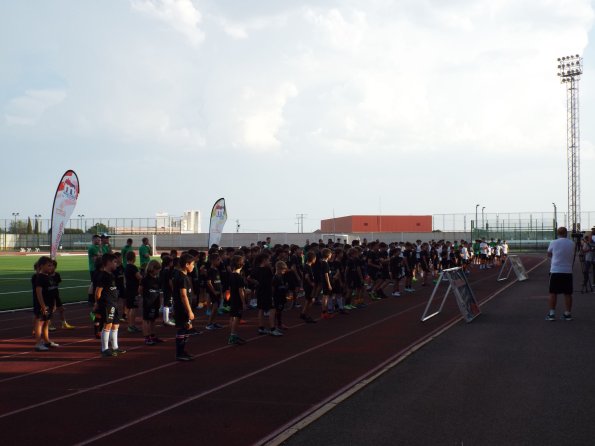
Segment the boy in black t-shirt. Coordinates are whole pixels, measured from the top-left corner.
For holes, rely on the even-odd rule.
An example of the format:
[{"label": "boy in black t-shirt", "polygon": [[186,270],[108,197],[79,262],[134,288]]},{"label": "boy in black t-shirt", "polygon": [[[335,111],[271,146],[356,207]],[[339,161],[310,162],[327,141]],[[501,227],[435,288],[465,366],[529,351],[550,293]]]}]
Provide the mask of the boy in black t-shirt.
[{"label": "boy in black t-shirt", "polygon": [[187,275],[192,272],[194,268],[194,259],[192,255],[185,253],[179,258],[178,267],[175,271],[172,279],[173,293],[173,304],[174,308],[177,332],[176,337],[176,360],[183,361],[191,361],[193,358],[185,349],[194,318],[194,314],[191,307],[192,285],[191,278]]},{"label": "boy in black t-shirt", "polygon": [[235,254],[231,260],[231,269],[232,271],[229,277],[229,284],[230,294],[229,305],[230,309],[229,312],[231,320],[230,326],[231,328],[230,336],[228,340],[228,344],[242,345],[247,342],[237,334],[237,329],[241,319],[243,310],[245,307],[245,281],[241,274],[241,271],[244,265],[244,260],[242,256]]},{"label": "boy in black t-shirt", "polygon": [[[117,266],[113,273],[116,279],[116,284],[118,291],[118,304],[117,306],[119,314],[121,315],[120,320],[122,322],[126,321],[125,305],[126,301],[126,288],[125,283],[124,268],[122,256],[121,252],[115,252],[114,254],[116,257],[116,262]],[[130,251],[131,250],[127,250],[126,253]]]},{"label": "boy in black t-shirt", "polygon": [[[275,311],[273,308],[272,283],[273,275],[268,254],[262,253],[256,256],[254,260],[256,266],[253,268],[249,278],[254,283],[254,287],[256,294],[256,306],[258,310],[258,319],[259,323],[258,334],[263,335],[270,334],[275,326]],[[265,312],[269,314],[269,326],[265,328]]]},{"label": "boy in black t-shirt", "polygon": [[140,291],[143,301],[143,333],[145,337],[145,345],[154,345],[163,341],[155,335],[155,321],[159,312],[161,291],[159,281],[159,274],[161,267],[160,263],[156,260],[151,260],[146,268],[146,274],[141,280]]},{"label": "boy in black t-shirt", "polygon": [[135,264],[136,255],[133,250],[126,253],[126,259],[127,263],[124,272],[126,284],[126,302],[128,327],[127,331],[130,333],[136,333],[141,331],[136,325],[136,311],[138,307],[137,299],[139,295],[139,287],[142,276]]},{"label": "boy in black t-shirt", "polygon": [[309,251],[306,255],[306,260],[303,270],[304,304],[299,318],[303,320],[307,323],[313,323],[317,322],[309,315],[309,310],[311,307],[314,300],[314,291],[316,287],[313,266],[317,260],[315,252]]},{"label": "boy in black t-shirt", "polygon": [[175,326],[175,323],[170,320],[170,314],[173,303],[173,294],[172,281],[174,269],[173,266],[173,259],[167,255],[162,258],[162,267],[159,273],[159,284],[163,297],[163,311],[162,315],[163,319],[163,324],[167,326]]},{"label": "boy in black t-shirt", "polygon": [[207,322],[206,329],[210,331],[223,328],[220,324],[213,322],[218,312],[219,306],[223,293],[219,267],[221,262],[221,259],[218,253],[212,253],[209,259],[210,265],[207,272],[206,282],[207,298],[208,299],[207,306],[208,321]]},{"label": "boy in black t-shirt", "polygon": [[333,313],[329,313],[328,310],[329,300],[332,294],[332,288],[330,276],[330,268],[328,262],[332,256],[332,252],[329,248],[324,248],[321,252],[320,273],[321,271],[322,299],[322,319],[329,319],[335,316]]},{"label": "boy in black t-shirt", "polygon": [[115,255],[107,253],[103,255],[102,260],[103,266],[103,270],[99,275],[95,292],[95,309],[99,312],[104,323],[103,330],[101,334],[101,352],[103,357],[110,357],[125,353],[125,350],[120,349],[118,343],[119,315],[117,309],[117,305],[118,293],[114,274],[113,273],[117,265]]},{"label": "boy in black t-shirt", "polygon": [[287,264],[283,261],[276,261],[275,268],[276,272],[272,280],[273,301],[275,312],[276,327],[270,334],[273,336],[283,336],[283,329],[287,329],[289,327],[284,326],[282,322],[282,315],[284,307],[287,301],[287,297],[289,292],[289,284],[287,280],[287,273],[288,269]]},{"label": "boy in black t-shirt", "polygon": [[34,284],[35,288],[34,311],[37,322],[35,328],[35,351],[48,351],[50,347],[58,347],[58,344],[52,342],[49,338],[49,324],[55,305],[55,293],[53,289],[54,285],[49,276],[52,266],[52,259],[46,256],[42,256],[37,263],[39,273],[35,275]]}]

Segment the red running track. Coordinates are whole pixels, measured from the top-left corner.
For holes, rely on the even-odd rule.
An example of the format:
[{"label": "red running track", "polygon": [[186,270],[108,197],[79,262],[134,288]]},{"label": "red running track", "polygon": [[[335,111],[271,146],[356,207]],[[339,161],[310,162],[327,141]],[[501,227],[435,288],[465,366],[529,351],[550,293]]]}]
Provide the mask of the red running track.
[{"label": "red running track", "polygon": [[[31,314],[27,312],[0,314],[0,428],[3,433],[3,444],[30,444],[43,438],[45,443],[88,444],[108,441],[112,444],[134,444],[142,440],[143,444],[184,443],[233,446],[262,443],[344,391],[460,319],[454,298],[449,297],[443,313],[424,323],[419,321],[433,287],[417,287],[417,292],[374,302],[365,309],[314,324],[301,324],[297,310],[285,311],[285,321],[290,328],[282,339],[256,335],[256,311],[246,311],[247,324],[240,327],[240,335],[250,340],[245,346],[227,346],[228,328],[191,337],[188,350],[197,358],[191,363],[174,362],[174,328],[158,326],[158,335],[168,342],[154,346],[145,346],[141,335],[130,335],[121,328],[120,343],[129,353],[115,358],[102,358],[99,354],[99,341],[92,338],[86,305],[72,306],[67,309],[69,321],[77,325],[75,330],[57,330],[51,339],[61,344],[60,348],[44,353],[34,352],[31,334]],[[474,272],[470,276],[471,287],[481,303],[512,282],[496,282],[497,268]],[[527,270],[537,265],[544,257],[522,256]],[[201,314],[196,325],[204,324],[205,316]]]}]

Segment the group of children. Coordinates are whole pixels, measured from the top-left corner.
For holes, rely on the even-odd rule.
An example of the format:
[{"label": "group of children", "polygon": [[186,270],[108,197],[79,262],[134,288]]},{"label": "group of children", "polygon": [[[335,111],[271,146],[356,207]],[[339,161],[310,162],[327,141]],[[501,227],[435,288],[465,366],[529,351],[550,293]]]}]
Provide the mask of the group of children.
[{"label": "group of children", "polygon": [[[317,323],[316,311],[320,311],[320,319],[330,319],[338,315],[348,315],[350,310],[365,308],[368,301],[400,296],[402,281],[406,292],[414,292],[413,283],[420,281],[422,286],[428,285],[444,269],[460,266],[468,273],[478,257],[480,268],[492,265],[485,241],[480,241],[477,247],[465,241],[451,243],[443,241],[386,244],[381,242],[342,244],[322,241],[301,247],[296,245],[254,245],[250,247],[221,249],[215,245],[205,252],[192,249],[179,254],[175,250],[161,255],[161,261],[150,259],[150,247],[145,249],[145,260],[138,269],[131,239],[120,253],[112,253],[108,237],[93,239],[89,254],[92,283],[89,300],[93,307],[95,334],[101,341],[101,355],[108,357],[126,353],[117,345],[120,321],[126,321],[130,334],[140,331],[136,326],[136,312],[142,300],[142,329],[147,346],[163,342],[155,335],[155,322],[162,312],[163,325],[176,326],[176,359],[182,361],[192,360],[186,349],[188,337],[198,333],[194,326],[198,310],[205,309],[206,319],[205,329],[209,331],[222,329],[216,318],[227,312],[230,318],[228,344],[241,345],[247,342],[237,334],[244,311],[250,307],[258,310],[258,334],[282,337],[287,329],[283,322],[283,313],[289,308],[299,309],[301,320],[308,324]],[[36,340],[52,346],[47,335],[45,320],[53,305],[51,299],[45,301],[44,288],[57,295],[57,285],[47,285],[45,275],[49,277],[52,270],[41,257],[38,263],[41,270],[35,282],[42,298],[38,298]]]}]

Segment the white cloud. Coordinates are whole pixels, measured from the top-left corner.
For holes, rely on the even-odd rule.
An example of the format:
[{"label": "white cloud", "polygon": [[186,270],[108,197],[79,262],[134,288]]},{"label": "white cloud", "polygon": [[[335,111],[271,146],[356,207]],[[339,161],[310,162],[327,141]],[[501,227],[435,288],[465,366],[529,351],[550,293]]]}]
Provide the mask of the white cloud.
[{"label": "white cloud", "polygon": [[280,143],[278,134],[285,121],[283,115],[285,106],[288,100],[298,95],[298,88],[292,82],[285,82],[269,93],[264,91],[256,91],[250,88],[246,88],[243,95],[243,110],[237,119],[242,129],[236,144],[241,147],[256,150],[267,150],[279,148]]},{"label": "white cloud", "polygon": [[204,33],[199,26],[202,20],[202,14],[194,6],[191,0],[131,0],[132,9],[148,15],[166,24],[186,37],[193,46],[198,46],[203,42],[205,37]]},{"label": "white cloud", "polygon": [[36,124],[48,109],[61,103],[66,97],[66,91],[61,89],[42,89],[38,90],[27,90],[24,95],[13,99],[9,102],[5,109],[5,121],[7,125],[17,125],[32,126]]}]

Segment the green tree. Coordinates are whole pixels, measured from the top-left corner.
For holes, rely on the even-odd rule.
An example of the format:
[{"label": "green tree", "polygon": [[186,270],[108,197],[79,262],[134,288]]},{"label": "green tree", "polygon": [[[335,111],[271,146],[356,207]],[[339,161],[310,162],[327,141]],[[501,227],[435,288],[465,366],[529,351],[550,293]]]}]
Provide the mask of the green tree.
[{"label": "green tree", "polygon": [[109,229],[105,224],[101,223],[96,223],[96,224],[88,228],[86,232],[90,234],[94,234],[109,233]]},{"label": "green tree", "polygon": [[31,219],[32,218],[28,217],[26,231],[27,234],[33,234],[33,229]]},{"label": "green tree", "polygon": [[34,228],[33,230],[35,234],[39,234],[39,222],[37,218],[35,220]]}]

